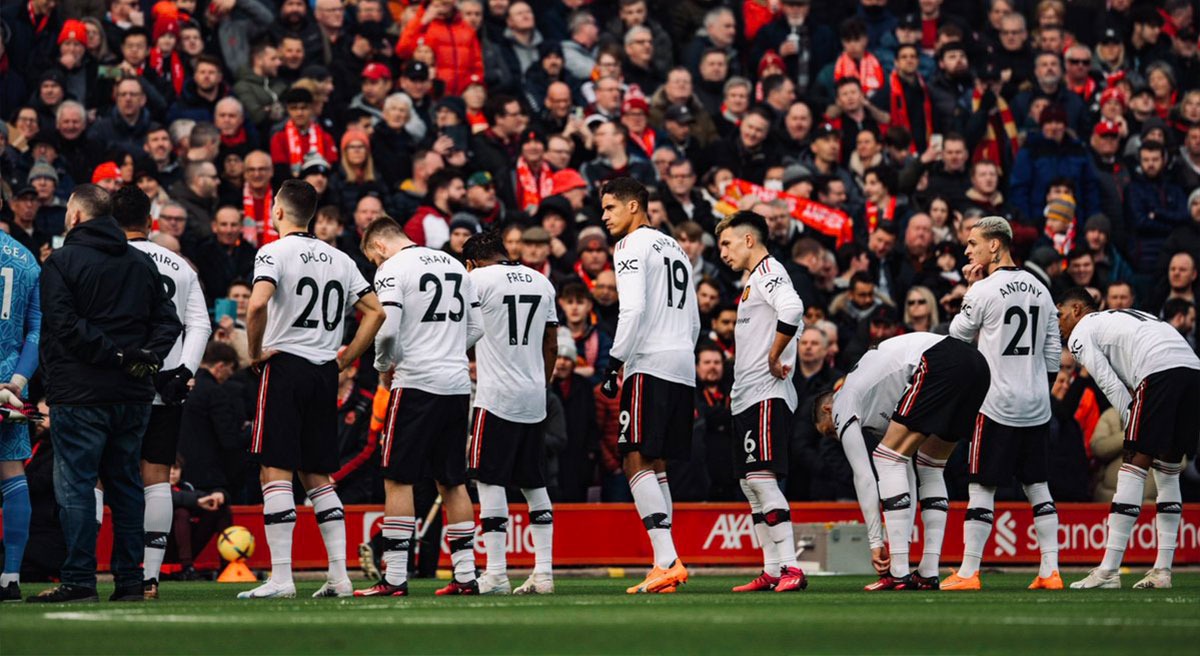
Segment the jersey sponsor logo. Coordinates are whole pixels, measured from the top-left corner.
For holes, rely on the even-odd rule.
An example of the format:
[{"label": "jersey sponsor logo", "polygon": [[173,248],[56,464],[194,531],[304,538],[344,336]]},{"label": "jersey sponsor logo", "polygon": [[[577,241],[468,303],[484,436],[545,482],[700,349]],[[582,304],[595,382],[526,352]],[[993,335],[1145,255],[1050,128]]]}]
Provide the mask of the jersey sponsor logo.
[{"label": "jersey sponsor logo", "polygon": [[394,276],[385,277],[377,279],[375,284],[376,290],[381,291],[390,290],[396,288],[396,280]]},{"label": "jersey sponsor logo", "polygon": [[1039,285],[1029,281],[1018,280],[1007,283],[999,289],[1002,298],[1006,298],[1008,295],[1016,293],[1031,293],[1036,297],[1040,298],[1042,295],[1042,291]]},{"label": "jersey sponsor logo", "polygon": [[964,303],[961,308],[961,312],[968,318],[971,318],[972,308],[971,304]]},{"label": "jersey sponsor logo", "polygon": [[627,261],[621,261],[617,263],[618,265],[617,274],[619,275],[636,272],[639,270],[636,261],[629,260]]},{"label": "jersey sponsor logo", "polygon": [[781,276],[776,276],[771,278],[764,280],[763,284],[765,289],[768,294],[773,294],[778,287],[784,282]]},{"label": "jersey sponsor logo", "polygon": [[255,265],[274,265],[273,257],[269,254],[259,254],[255,259]]},{"label": "jersey sponsor logo", "polygon": [[1012,516],[1011,512],[1006,510],[1002,513],[994,524],[995,534],[996,536],[994,554],[998,556],[1002,555],[1015,556],[1017,552],[1017,536],[1015,530],[1017,526],[1017,522]]}]

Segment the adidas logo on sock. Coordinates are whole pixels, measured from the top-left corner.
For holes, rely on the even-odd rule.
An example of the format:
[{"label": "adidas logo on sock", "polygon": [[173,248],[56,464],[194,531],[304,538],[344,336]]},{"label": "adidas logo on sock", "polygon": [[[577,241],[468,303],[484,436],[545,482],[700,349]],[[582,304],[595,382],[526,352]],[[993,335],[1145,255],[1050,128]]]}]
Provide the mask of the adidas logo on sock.
[{"label": "adidas logo on sock", "polygon": [[1181,504],[1172,502],[1168,502],[1159,505],[1157,509],[1158,512],[1176,513],[1180,513],[1182,509]]},{"label": "adidas logo on sock", "polygon": [[167,535],[163,534],[156,537],[149,541],[145,546],[152,548],[163,549],[167,548],[168,540]]},{"label": "adidas logo on sock", "polygon": [[531,517],[531,522],[548,522],[552,520],[552,512],[548,511],[544,511]]},{"label": "adidas logo on sock", "polygon": [[944,499],[938,499],[929,504],[930,509],[948,510],[948,500]]}]

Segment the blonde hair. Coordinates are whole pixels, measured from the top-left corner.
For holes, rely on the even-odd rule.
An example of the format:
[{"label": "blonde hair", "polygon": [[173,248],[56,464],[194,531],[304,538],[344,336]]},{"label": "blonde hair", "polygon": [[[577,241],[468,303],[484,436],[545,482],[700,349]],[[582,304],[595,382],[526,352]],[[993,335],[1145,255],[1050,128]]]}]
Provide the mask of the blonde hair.
[{"label": "blonde hair", "polygon": [[[931,330],[940,323],[939,312],[935,297],[931,290],[923,286],[913,286],[908,290],[908,295],[915,293],[926,301],[926,305],[930,308],[929,321],[929,325]],[[903,321],[905,325],[912,326],[912,317],[907,300],[907,295],[906,295]]]}]

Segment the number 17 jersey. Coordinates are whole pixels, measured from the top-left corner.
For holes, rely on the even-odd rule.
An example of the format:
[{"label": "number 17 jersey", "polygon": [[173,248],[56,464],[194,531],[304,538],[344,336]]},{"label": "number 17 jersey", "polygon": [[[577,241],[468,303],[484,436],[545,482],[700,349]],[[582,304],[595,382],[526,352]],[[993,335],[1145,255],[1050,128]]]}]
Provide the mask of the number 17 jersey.
[{"label": "number 17 jersey", "polygon": [[1017,267],[1001,267],[970,287],[962,302],[962,310],[951,323],[950,336],[970,343],[978,334],[978,348],[987,361],[991,372],[991,385],[979,412],[1002,425],[1012,427],[1038,426],[1049,421],[1051,415],[1048,374],[1058,372],[1062,349],[1057,318],[1057,309],[1047,288],[1030,273]]},{"label": "number 17 jersey", "polygon": [[308,233],[293,233],[260,249],[255,259],[254,282],[269,281],[277,287],[268,304],[267,323],[263,340],[263,351],[275,350],[301,357],[317,365],[336,359],[345,331],[344,318],[361,297],[371,291],[371,286],[363,277],[350,257]]}]

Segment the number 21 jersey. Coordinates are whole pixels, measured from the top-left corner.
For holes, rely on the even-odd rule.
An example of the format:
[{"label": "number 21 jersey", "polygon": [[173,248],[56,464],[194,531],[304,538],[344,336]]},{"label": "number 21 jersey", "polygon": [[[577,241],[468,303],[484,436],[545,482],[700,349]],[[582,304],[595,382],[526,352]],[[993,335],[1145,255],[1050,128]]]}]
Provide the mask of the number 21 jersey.
[{"label": "number 21 jersey", "polygon": [[1030,273],[1017,267],[1002,267],[972,285],[963,299],[962,310],[951,323],[950,336],[970,343],[978,334],[978,348],[987,361],[991,372],[991,384],[981,409],[982,414],[1004,426],[1017,427],[1039,426],[1050,420],[1049,373],[1058,371],[1062,349],[1055,306],[1048,289]]},{"label": "number 21 jersey", "polygon": [[631,232],[617,243],[614,255],[620,309],[615,337],[610,355],[625,363],[625,378],[640,373],[691,387],[695,387],[694,350],[700,327],[699,316],[690,261],[675,239],[648,226],[643,226]]},{"label": "number 21 jersey", "polygon": [[268,304],[267,323],[263,340],[263,351],[276,350],[304,358],[317,365],[336,359],[345,331],[344,318],[361,297],[371,291],[371,286],[363,277],[352,260],[345,254],[308,233],[293,233],[258,250],[255,261],[254,281],[269,281],[277,287]]}]

